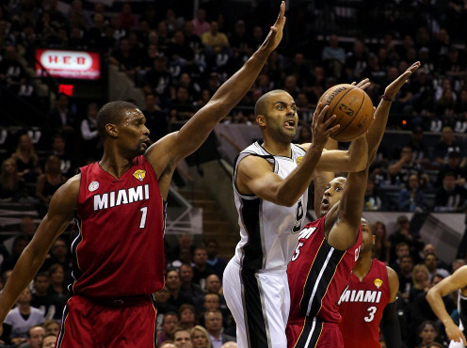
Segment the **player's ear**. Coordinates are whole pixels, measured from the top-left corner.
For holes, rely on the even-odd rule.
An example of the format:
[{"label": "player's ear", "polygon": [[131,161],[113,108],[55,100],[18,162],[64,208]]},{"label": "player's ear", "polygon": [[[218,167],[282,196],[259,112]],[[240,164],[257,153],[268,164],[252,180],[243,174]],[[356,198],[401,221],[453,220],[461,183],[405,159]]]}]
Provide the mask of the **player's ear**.
[{"label": "player's ear", "polygon": [[107,123],[105,126],[106,133],[111,137],[113,138],[117,138],[118,136],[118,129],[117,125],[116,125],[112,123]]},{"label": "player's ear", "polygon": [[265,127],[267,125],[266,118],[264,115],[260,114],[259,113],[256,117],[256,121],[259,126],[261,127]]}]

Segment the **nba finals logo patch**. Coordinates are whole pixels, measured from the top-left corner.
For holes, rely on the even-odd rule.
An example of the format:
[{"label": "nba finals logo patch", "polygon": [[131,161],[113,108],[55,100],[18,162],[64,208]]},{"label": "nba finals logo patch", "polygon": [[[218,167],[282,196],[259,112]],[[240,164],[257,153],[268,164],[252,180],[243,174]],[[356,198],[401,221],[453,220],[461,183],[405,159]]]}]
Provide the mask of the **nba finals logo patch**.
[{"label": "nba finals logo patch", "polygon": [[377,278],[374,280],[374,284],[377,288],[378,289],[382,286],[383,282],[381,279]]},{"label": "nba finals logo patch", "polygon": [[303,156],[299,156],[301,157],[298,157],[296,161],[297,165],[300,164],[301,160],[302,162]]},{"label": "nba finals logo patch", "polygon": [[135,178],[142,182],[144,180],[146,172],[145,170],[138,170],[134,172],[133,175]]},{"label": "nba finals logo patch", "polygon": [[99,183],[97,181],[93,181],[89,184],[88,188],[90,192],[92,192],[96,191],[99,187]]}]

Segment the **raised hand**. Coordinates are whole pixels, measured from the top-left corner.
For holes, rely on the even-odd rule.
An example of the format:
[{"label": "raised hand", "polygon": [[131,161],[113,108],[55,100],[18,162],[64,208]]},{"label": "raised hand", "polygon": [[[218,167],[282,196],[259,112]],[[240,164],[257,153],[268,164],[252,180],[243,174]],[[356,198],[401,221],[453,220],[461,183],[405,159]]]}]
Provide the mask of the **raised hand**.
[{"label": "raised hand", "polygon": [[285,12],[285,3],[286,2],[282,1],[280,7],[280,11],[275,23],[271,26],[270,31],[263,44],[266,48],[272,52],[279,44],[281,42],[283,35],[283,29],[286,21]]},{"label": "raised hand", "polygon": [[330,135],[334,133],[339,129],[340,125],[338,124],[332,127],[330,127],[334,121],[337,116],[333,115],[326,120],[324,120],[327,112],[329,108],[329,105],[324,106],[324,103],[319,103],[314,113],[312,120],[312,138],[313,146],[316,146],[322,150],[324,147]]},{"label": "raised hand", "polygon": [[384,93],[387,98],[394,99],[397,94],[402,87],[407,81],[408,78],[420,67],[421,63],[418,61],[413,64],[402,74],[390,84],[387,86]]},{"label": "raised hand", "polygon": [[351,83],[352,86],[355,86],[363,90],[367,89],[371,84],[370,80],[367,77],[357,84],[356,82]]}]

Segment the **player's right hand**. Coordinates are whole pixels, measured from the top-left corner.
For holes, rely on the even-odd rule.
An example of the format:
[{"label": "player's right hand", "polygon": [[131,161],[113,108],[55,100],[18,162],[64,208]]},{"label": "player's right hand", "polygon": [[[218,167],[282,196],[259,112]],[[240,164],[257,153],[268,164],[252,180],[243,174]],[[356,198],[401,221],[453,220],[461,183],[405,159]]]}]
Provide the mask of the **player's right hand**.
[{"label": "player's right hand", "polygon": [[312,120],[312,144],[322,150],[327,142],[328,138],[339,129],[340,125],[331,126],[337,116],[333,115],[326,120],[325,119],[326,113],[328,112],[329,106],[322,103],[318,103],[317,107],[313,115]]},{"label": "player's right hand", "polygon": [[281,42],[283,35],[283,29],[286,21],[285,12],[285,3],[286,2],[282,1],[280,7],[280,11],[277,19],[273,26],[271,26],[270,31],[263,44],[267,48],[272,52],[279,44]]},{"label": "player's right hand", "polygon": [[463,341],[464,345],[467,341],[466,338],[462,331],[459,328],[459,327],[452,322],[450,322],[445,324],[445,328],[446,334],[447,334],[449,339],[453,341],[459,342]]}]

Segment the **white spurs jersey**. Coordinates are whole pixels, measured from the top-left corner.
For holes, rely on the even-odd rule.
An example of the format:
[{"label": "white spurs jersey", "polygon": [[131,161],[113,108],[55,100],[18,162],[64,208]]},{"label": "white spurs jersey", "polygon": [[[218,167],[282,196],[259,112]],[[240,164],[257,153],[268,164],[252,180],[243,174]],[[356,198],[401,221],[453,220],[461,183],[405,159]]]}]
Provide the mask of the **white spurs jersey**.
[{"label": "white spurs jersey", "polygon": [[278,269],[285,269],[296,247],[298,236],[305,218],[307,205],[308,189],[292,207],[281,206],[252,195],[241,195],[236,187],[237,164],[245,157],[252,155],[261,157],[273,164],[273,171],[282,178],[286,177],[295,169],[302,158],[306,153],[304,149],[292,144],[291,158],[283,156],[274,156],[267,152],[259,143],[255,142],[240,153],[235,162],[233,181],[235,203],[239,218],[240,233],[241,239],[236,248],[234,259],[245,269],[256,270],[265,269],[269,270]]}]

